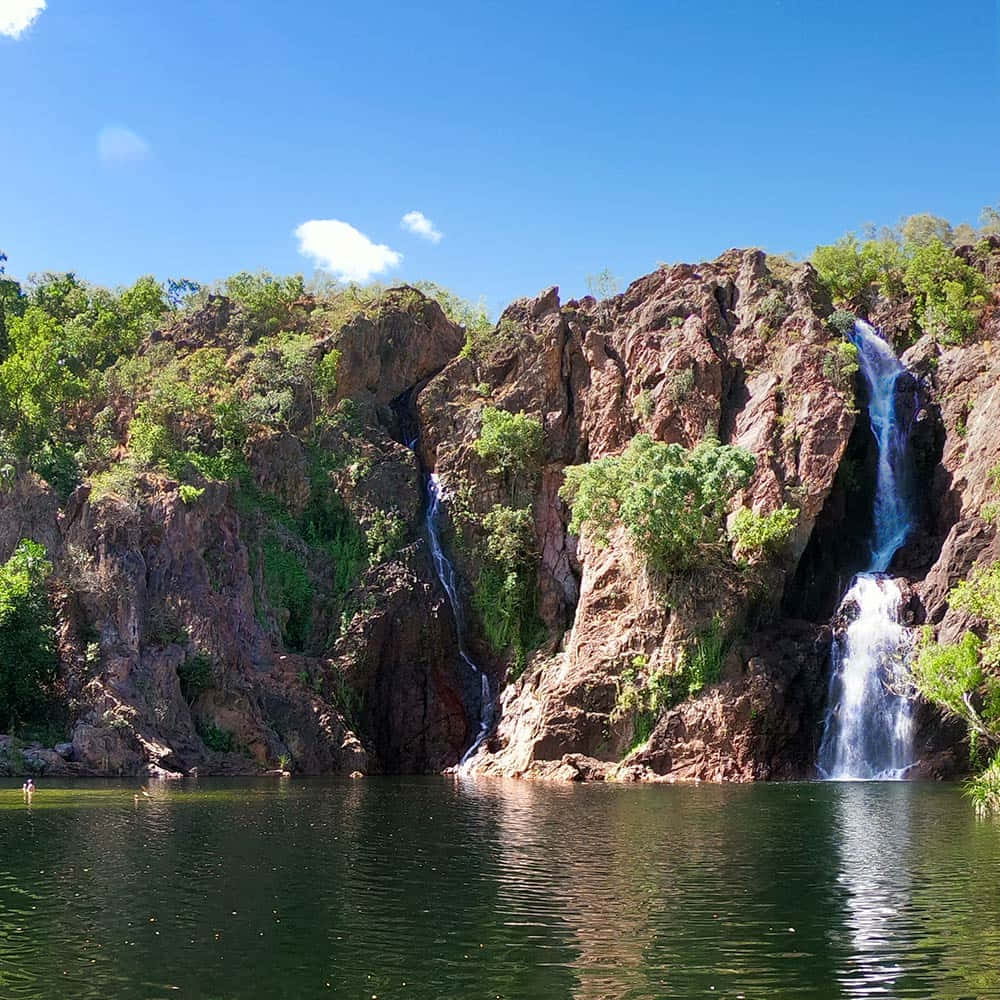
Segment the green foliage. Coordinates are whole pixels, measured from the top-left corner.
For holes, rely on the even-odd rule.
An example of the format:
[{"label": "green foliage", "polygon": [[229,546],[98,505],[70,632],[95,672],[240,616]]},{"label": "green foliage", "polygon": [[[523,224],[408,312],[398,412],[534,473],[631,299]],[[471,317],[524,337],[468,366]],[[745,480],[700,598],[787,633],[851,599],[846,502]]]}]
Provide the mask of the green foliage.
[{"label": "green foliage", "polygon": [[480,434],[473,446],[477,454],[492,465],[489,471],[493,474],[502,476],[507,483],[512,501],[516,503],[518,482],[522,478],[533,479],[540,467],[544,435],[541,423],[538,419],[528,416],[522,411],[516,414],[492,407],[485,407],[482,413],[482,424]]},{"label": "green foliage", "polygon": [[924,213],[905,220],[897,232],[860,243],[854,234],[849,234],[834,244],[818,247],[812,257],[819,276],[836,302],[859,308],[869,308],[877,295],[898,296],[905,292],[914,296],[917,322],[922,331],[950,344],[962,343],[975,331],[979,316],[989,297],[989,289],[985,278],[953,251],[954,233],[947,221]]},{"label": "green foliage", "polygon": [[537,565],[531,510],[497,505],[482,519],[486,535],[483,565],[476,583],[473,604],[482,623],[485,636],[496,653],[513,650],[515,659],[514,679],[523,670],[530,652],[544,636],[544,627],[537,614],[535,599],[535,582]]},{"label": "green foliage", "polygon": [[181,501],[186,505],[194,504],[205,492],[204,488],[200,488],[187,484],[181,484],[178,491]]},{"label": "green foliage", "polygon": [[228,753],[236,750],[236,742],[234,734],[230,731],[220,728],[213,722],[205,722],[198,725],[198,733],[203,743],[208,750],[213,752]]},{"label": "green foliage", "polygon": [[[328,457],[314,450],[310,471],[310,499],[296,526],[298,531],[308,544],[325,552],[334,565],[330,581],[333,599],[339,602],[355,585],[361,573],[369,563],[369,550],[366,535],[329,480]],[[386,521],[379,527],[374,526],[373,542],[380,546],[387,545],[386,552],[401,538],[391,521]]]},{"label": "green foliage", "polygon": [[846,340],[852,332],[856,322],[856,318],[854,314],[849,311],[842,309],[837,309],[829,316],[827,321],[832,330],[842,338]]},{"label": "green foliage", "polygon": [[264,583],[268,598],[273,607],[285,610],[286,616],[282,628],[283,637],[289,648],[299,651],[305,649],[311,634],[312,619],[313,587],[303,561],[297,552],[285,546],[274,535],[265,539],[261,547]]},{"label": "green foliage", "polygon": [[647,389],[643,389],[637,396],[634,405],[634,410],[635,416],[639,419],[648,419],[652,414],[654,410],[654,403],[651,392]]},{"label": "green foliage", "polygon": [[797,508],[785,505],[768,514],[763,515],[745,507],[739,509],[732,520],[729,529],[729,536],[734,545],[734,550],[736,554],[758,558],[766,554],[772,556],[779,555],[790,539],[798,521],[799,512]]},{"label": "green foliage", "polygon": [[682,684],[686,683],[687,694],[693,696],[699,693],[704,687],[716,683],[720,678],[725,658],[729,648],[729,642],[724,632],[721,620],[717,616],[707,627],[699,631],[685,650],[682,663]]},{"label": "green foliage", "polygon": [[754,455],[743,448],[722,445],[710,438],[690,451],[679,445],[655,442],[647,435],[637,435],[621,455],[606,457],[586,464],[568,468],[560,495],[572,505],[571,531],[578,535],[586,527],[597,545],[606,544],[611,527],[622,523],[636,549],[656,571],[673,572],[693,564],[700,544],[718,541],[725,512],[735,493],[749,483],[755,467]]},{"label": "green foliage", "polygon": [[1000,815],[1000,751],[999,749],[986,768],[979,774],[973,777],[966,782],[964,790],[965,794],[973,804],[977,814],[981,817],[992,815]]},{"label": "green foliage", "polygon": [[66,443],[55,443],[47,439],[35,452],[31,459],[32,469],[53,488],[60,497],[65,501],[81,482],[81,474],[75,455]]},{"label": "green foliage", "polygon": [[933,335],[945,344],[960,344],[975,332],[979,316],[989,296],[989,290],[984,277],[953,252],[951,248],[937,238],[916,247],[907,265],[905,275],[905,288],[918,299],[918,322],[923,332]]},{"label": "green foliage", "polygon": [[873,239],[860,243],[854,233],[850,233],[833,244],[815,248],[812,260],[820,279],[829,291],[835,302],[856,306],[868,306],[879,289],[889,295],[898,294],[902,289],[905,255],[898,243],[890,239]]},{"label": "green foliage", "polygon": [[901,225],[901,234],[903,246],[917,248],[934,243],[939,243],[947,247],[953,246],[954,240],[954,233],[951,225],[947,220],[928,213],[919,213],[906,218]]},{"label": "green foliage", "polygon": [[482,332],[492,329],[493,325],[490,321],[484,300],[480,299],[478,303],[473,303],[459,296],[453,292],[433,282],[419,281],[412,286],[437,302],[448,319],[466,329],[467,337],[470,331]]},{"label": "green foliage", "polygon": [[176,668],[182,693],[188,704],[192,704],[202,692],[214,688],[216,684],[215,665],[211,657],[206,654],[198,652],[189,656]]},{"label": "green foliage", "polygon": [[661,715],[687,698],[696,696],[707,686],[718,682],[730,643],[726,636],[720,619],[716,618],[705,628],[700,630],[691,640],[684,651],[679,669],[672,672],[662,669],[647,672],[648,659],[643,653],[633,657],[631,666],[625,669],[617,680],[618,692],[611,719],[618,720],[632,717],[633,737],[628,754],[647,741]]},{"label": "green foliage", "polygon": [[243,271],[231,276],[223,284],[222,292],[239,305],[241,311],[251,325],[254,333],[259,336],[273,334],[289,325],[293,305],[302,298],[305,292],[302,276],[277,277],[266,272],[252,273]]},{"label": "green foliage", "polygon": [[625,669],[617,680],[618,692],[612,715],[613,720],[632,718],[633,736],[628,752],[632,752],[648,740],[661,714],[684,699],[681,691],[683,684],[678,675],[660,669],[646,674],[647,658],[642,653],[633,658],[631,666]]},{"label": "green foliage", "polygon": [[843,392],[852,394],[859,369],[859,354],[856,345],[847,341],[841,341],[827,347],[823,362],[823,371],[825,376]]},{"label": "green foliage", "polygon": [[695,373],[691,367],[672,375],[668,384],[668,396],[676,406],[680,406],[689,396],[695,385]]},{"label": "green foliage", "polygon": [[968,716],[971,709],[966,703],[966,698],[978,689],[983,680],[983,671],[981,661],[982,640],[972,632],[966,632],[959,642],[948,644],[936,643],[925,637],[912,668],[912,676],[921,695],[955,716],[975,724]]},{"label": "green foliage", "polygon": [[29,539],[22,539],[9,560],[0,569],[0,719],[11,724],[30,718],[42,707],[48,686],[55,680],[58,663],[55,644],[55,620],[45,584],[53,569],[43,545]]},{"label": "green foliage", "polygon": [[405,521],[396,512],[385,512],[380,509],[373,512],[365,537],[370,565],[375,566],[388,561],[405,545],[408,533]]},{"label": "green foliage", "polygon": [[458,357],[472,359],[480,363],[486,362],[504,346],[520,341],[526,334],[520,325],[508,317],[502,317],[495,327],[486,320],[466,326],[466,340]]},{"label": "green foliage", "polygon": [[[941,708],[946,714],[966,722],[974,750],[985,744],[995,749],[1000,745],[1000,562],[978,570],[951,591],[949,601],[953,607],[966,611],[976,619],[985,638],[969,630],[955,643],[934,642],[929,628],[925,632],[912,668],[913,682],[921,695]],[[994,811],[1000,802],[990,791],[996,787],[998,772],[995,759],[979,781],[973,781],[968,790],[979,808]]]}]

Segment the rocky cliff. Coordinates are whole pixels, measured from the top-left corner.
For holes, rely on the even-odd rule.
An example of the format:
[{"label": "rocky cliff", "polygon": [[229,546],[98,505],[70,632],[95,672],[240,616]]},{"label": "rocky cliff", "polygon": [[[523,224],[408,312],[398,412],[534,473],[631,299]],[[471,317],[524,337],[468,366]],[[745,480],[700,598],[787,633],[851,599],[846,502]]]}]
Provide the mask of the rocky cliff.
[{"label": "rocky cliff", "polygon": [[[283,766],[307,773],[428,772],[455,765],[476,734],[480,687],[458,651],[455,620],[430,558],[424,477],[435,472],[446,500],[445,546],[454,561],[472,658],[485,671],[496,699],[496,726],[468,765],[478,773],[563,778],[752,780],[810,775],[826,698],[831,616],[847,581],[862,563],[873,456],[864,399],[828,321],[834,307],[812,268],[754,251],[731,251],[709,264],[662,267],[610,299],[561,302],[556,288],[509,306],[495,328],[473,340],[422,293],[402,288],[345,316],[308,297],[295,303],[286,324],[316,356],[340,352],[336,388],[324,394],[294,390],[279,419],[263,419],[242,442],[242,476],[186,477],[155,463],[135,474],[126,488],[96,476],[63,498],[37,474],[20,465],[0,495],[0,560],[24,537],[41,541],[55,565],[52,593],[58,612],[63,739],[58,747],[8,745],[6,760],[54,774],[241,773]],[[989,472],[1000,460],[1000,354],[992,349],[1000,320],[988,309],[974,340],[948,349],[927,337],[904,354],[922,527],[898,555],[893,572],[906,580],[912,624],[928,622],[950,635],[965,625],[947,608],[946,593],[977,562],[997,558],[996,531],[982,510],[998,492]],[[742,560],[723,546],[707,546],[696,567],[666,578],[650,573],[620,529],[605,544],[569,533],[569,510],[559,495],[565,468],[619,453],[639,434],[691,448],[707,436],[748,449],[756,459],[754,474],[733,504],[764,515],[788,506],[798,512],[793,534],[779,550]],[[531,514],[529,629],[499,643],[490,628],[481,582],[489,558],[486,515],[513,499]],[[149,333],[138,354],[179,364],[207,347],[218,351],[233,379],[262,361],[234,303],[219,297]],[[519,486],[500,475],[477,446],[487,408],[529,415],[543,426],[541,452]],[[706,642],[714,643],[718,673],[651,712],[637,707],[652,678],[679,676]],[[917,747],[929,775],[964,767],[960,735],[923,710]],[[881,300],[871,312],[903,349],[911,337],[906,301]],[[124,396],[115,400],[118,459],[133,445],[137,405]]]}]

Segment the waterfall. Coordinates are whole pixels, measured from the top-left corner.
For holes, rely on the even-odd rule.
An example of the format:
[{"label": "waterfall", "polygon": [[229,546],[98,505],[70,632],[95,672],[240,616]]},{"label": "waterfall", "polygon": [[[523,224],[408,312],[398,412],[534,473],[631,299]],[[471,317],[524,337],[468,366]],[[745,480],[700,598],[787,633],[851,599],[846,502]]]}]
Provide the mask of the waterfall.
[{"label": "waterfall", "polygon": [[431,472],[426,479],[427,503],[426,523],[436,575],[446,593],[453,615],[460,659],[479,680],[479,729],[472,743],[462,756],[459,766],[464,765],[486,739],[493,722],[493,705],[489,681],[484,671],[480,670],[470,656],[467,649],[465,621],[457,590],[455,568],[445,553],[441,542],[439,521],[441,497],[440,483],[436,474]]},{"label": "waterfall", "polygon": [[858,349],[861,374],[869,389],[869,417],[878,452],[871,551],[868,568],[854,578],[838,609],[838,618],[851,622],[834,637],[827,713],[817,764],[820,774],[827,779],[900,779],[912,764],[912,723],[910,702],[900,692],[904,686],[907,660],[913,643],[912,634],[899,623],[901,592],[895,581],[884,575],[912,527],[912,513],[906,482],[905,456],[909,427],[901,425],[896,413],[896,386],[905,369],[874,328],[857,320],[849,337]]}]

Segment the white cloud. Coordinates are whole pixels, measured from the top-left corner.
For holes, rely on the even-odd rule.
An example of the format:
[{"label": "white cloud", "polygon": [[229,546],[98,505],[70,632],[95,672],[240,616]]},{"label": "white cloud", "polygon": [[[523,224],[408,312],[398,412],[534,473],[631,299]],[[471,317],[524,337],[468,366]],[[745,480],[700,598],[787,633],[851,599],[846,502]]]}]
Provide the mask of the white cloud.
[{"label": "white cloud", "polygon": [[431,220],[418,211],[412,211],[405,214],[401,220],[401,227],[436,244],[442,239],[443,235],[434,225]]},{"label": "white cloud", "polygon": [[42,11],[46,9],[46,0],[0,0],[0,34],[16,39],[32,24]]},{"label": "white cloud", "polygon": [[365,235],[346,222],[333,219],[307,221],[296,228],[295,234],[299,240],[299,252],[313,259],[317,267],[330,272],[342,280],[364,282],[400,263],[403,255],[382,244],[375,244]]},{"label": "white cloud", "polygon": [[107,126],[100,131],[97,141],[98,156],[105,164],[137,162],[145,159],[150,153],[149,143],[141,136],[130,129],[120,126]]}]

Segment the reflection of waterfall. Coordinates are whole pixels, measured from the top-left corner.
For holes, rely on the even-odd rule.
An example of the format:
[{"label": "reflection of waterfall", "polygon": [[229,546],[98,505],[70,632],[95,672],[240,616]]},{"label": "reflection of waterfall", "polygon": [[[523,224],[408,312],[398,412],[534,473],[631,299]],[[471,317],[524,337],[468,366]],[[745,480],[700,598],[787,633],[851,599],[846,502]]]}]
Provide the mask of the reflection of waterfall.
[{"label": "reflection of waterfall", "polygon": [[454,617],[459,654],[463,662],[479,679],[479,729],[473,741],[459,763],[464,765],[485,740],[493,721],[493,707],[489,682],[485,672],[479,669],[469,655],[466,644],[465,622],[457,592],[455,568],[445,554],[441,543],[439,522],[441,493],[437,474],[431,473],[427,478],[427,507],[426,522],[436,574],[447,595]]},{"label": "reflection of waterfall", "polygon": [[912,709],[906,698],[897,693],[905,673],[905,662],[912,645],[910,633],[898,623],[901,597],[897,584],[884,575],[913,525],[906,480],[905,456],[909,427],[901,424],[896,411],[896,384],[905,370],[888,345],[869,324],[857,320],[850,336],[858,351],[861,372],[869,389],[869,417],[878,452],[872,548],[868,570],[854,578],[838,612],[838,618],[851,617],[851,624],[834,638],[828,712],[818,758],[818,770],[826,778],[899,778],[912,763]]},{"label": "reflection of waterfall", "polygon": [[[918,927],[910,911],[910,811],[913,801],[905,787],[849,785],[838,789],[834,806],[837,852],[839,856],[838,881],[845,909],[844,915],[849,938],[836,977],[842,996],[861,997],[904,995],[895,990],[904,971],[901,960],[911,958],[905,943],[912,940]],[[919,993],[906,991],[905,995],[931,995],[920,989]]]}]

